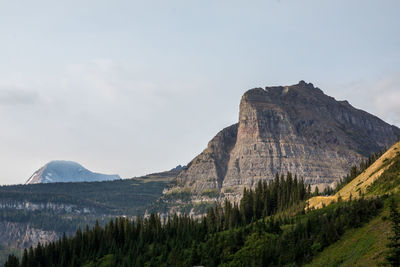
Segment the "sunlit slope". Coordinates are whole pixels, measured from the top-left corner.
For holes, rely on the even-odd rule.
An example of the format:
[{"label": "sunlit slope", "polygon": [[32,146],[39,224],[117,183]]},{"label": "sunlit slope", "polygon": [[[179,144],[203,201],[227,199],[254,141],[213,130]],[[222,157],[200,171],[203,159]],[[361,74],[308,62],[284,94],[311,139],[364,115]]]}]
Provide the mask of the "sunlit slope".
[{"label": "sunlit slope", "polygon": [[308,202],[310,208],[320,208],[324,205],[328,205],[333,201],[337,201],[340,196],[343,200],[347,200],[351,197],[354,198],[358,198],[361,193],[366,193],[368,187],[380,177],[384,171],[388,169],[394,162],[394,158],[400,154],[400,142],[398,142],[389,149],[377,160],[368,168],[333,196],[319,196],[311,198]]}]

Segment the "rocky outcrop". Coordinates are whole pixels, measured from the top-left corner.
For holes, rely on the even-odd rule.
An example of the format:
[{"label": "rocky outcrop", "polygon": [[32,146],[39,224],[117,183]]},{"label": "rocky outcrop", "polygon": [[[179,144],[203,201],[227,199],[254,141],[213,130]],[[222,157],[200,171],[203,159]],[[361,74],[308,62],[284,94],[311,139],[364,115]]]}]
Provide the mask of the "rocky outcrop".
[{"label": "rocky outcrop", "polygon": [[0,210],[7,209],[21,210],[30,211],[41,211],[50,212],[56,214],[64,213],[80,215],[78,214],[85,214],[94,213],[97,211],[93,208],[89,207],[84,207],[66,203],[41,202],[18,201],[16,200],[8,200],[0,198]]},{"label": "rocky outcrop", "polygon": [[198,198],[211,190],[218,190],[219,196],[234,198],[239,197],[244,187],[252,187],[261,179],[272,179],[275,173],[281,173],[292,172],[304,178],[306,182],[315,185],[331,185],[346,175],[352,165],[357,164],[363,158],[386,147],[390,147],[400,136],[400,129],[386,123],[375,116],[353,107],[346,101],[338,101],[324,94],[319,88],[315,88],[311,83],[300,82],[294,85],[251,89],[243,95],[240,104],[239,122],[222,130],[210,141],[206,149],[188,164],[187,168],[180,173],[177,178],[177,186],[169,190],[189,189]]},{"label": "rocky outcrop", "polygon": [[224,129],[215,136],[209,143],[206,149],[201,154],[188,164],[185,170],[183,170],[177,179],[179,184],[187,186],[194,192],[202,192],[207,189],[217,189],[221,188],[228,169],[230,154],[235,145],[237,135],[238,125],[236,124]]},{"label": "rocky outcrop", "polygon": [[29,223],[22,223],[2,221],[0,224],[0,245],[4,245],[15,248],[20,249],[27,248],[31,246],[36,246],[40,242],[41,244],[45,244],[49,242],[56,241],[61,235],[61,233],[57,233],[54,231],[48,231],[32,227]]}]

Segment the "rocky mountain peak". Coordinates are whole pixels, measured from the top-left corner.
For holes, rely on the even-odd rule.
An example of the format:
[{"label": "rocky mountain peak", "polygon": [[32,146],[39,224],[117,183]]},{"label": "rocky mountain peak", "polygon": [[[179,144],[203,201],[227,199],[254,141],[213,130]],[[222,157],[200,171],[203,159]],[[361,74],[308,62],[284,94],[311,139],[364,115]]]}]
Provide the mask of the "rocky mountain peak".
[{"label": "rocky mountain peak", "polygon": [[244,187],[253,187],[257,181],[265,179],[272,179],[276,173],[292,172],[304,178],[307,183],[324,186],[331,185],[346,175],[351,166],[359,163],[361,159],[394,143],[400,135],[400,129],[384,122],[378,118],[366,112],[356,109],[347,102],[337,101],[332,97],[325,95],[322,90],[310,83],[301,80],[298,84],[286,86],[276,86],[261,88],[254,88],[245,92],[241,99],[238,123],[224,129],[211,140],[205,150],[188,164],[187,168],[178,175],[178,186],[188,188],[195,194],[199,195],[208,190],[216,190],[225,197],[236,197],[240,195]]},{"label": "rocky mountain peak", "polygon": [[81,182],[102,181],[120,179],[120,175],[111,175],[96,173],[94,173],[88,170],[81,165],[72,161],[56,160],[50,162],[46,164],[38,170],[29,178],[25,184],[47,183],[60,182]]}]

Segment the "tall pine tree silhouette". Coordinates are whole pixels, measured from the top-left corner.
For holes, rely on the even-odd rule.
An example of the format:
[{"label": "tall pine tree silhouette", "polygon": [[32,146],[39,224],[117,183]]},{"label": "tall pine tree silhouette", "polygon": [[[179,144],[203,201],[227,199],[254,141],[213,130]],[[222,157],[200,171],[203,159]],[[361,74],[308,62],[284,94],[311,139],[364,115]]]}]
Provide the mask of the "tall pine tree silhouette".
[{"label": "tall pine tree silhouette", "polygon": [[389,237],[390,243],[386,246],[388,246],[390,250],[387,259],[392,266],[396,266],[396,267],[400,266],[400,214],[397,208],[396,202],[395,202],[393,198],[392,199],[390,203],[390,217],[392,225],[392,236]]}]

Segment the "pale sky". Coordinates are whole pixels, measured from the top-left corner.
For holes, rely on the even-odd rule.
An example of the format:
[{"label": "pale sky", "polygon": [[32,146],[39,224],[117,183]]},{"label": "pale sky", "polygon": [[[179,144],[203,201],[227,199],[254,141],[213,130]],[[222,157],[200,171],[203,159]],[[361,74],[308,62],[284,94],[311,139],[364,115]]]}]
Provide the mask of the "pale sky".
[{"label": "pale sky", "polygon": [[34,171],[49,161],[62,159],[75,161],[93,171],[119,175],[126,178],[170,169],[179,164],[186,164],[204,149],[211,138],[223,128],[237,122],[240,97],[248,88],[294,84],[301,80],[310,82],[338,100],[347,100],[354,106],[369,112],[392,124],[400,126],[400,1],[337,0],[223,1],[128,1],[106,0],[14,1],[0,0],[0,184],[24,183]]}]

